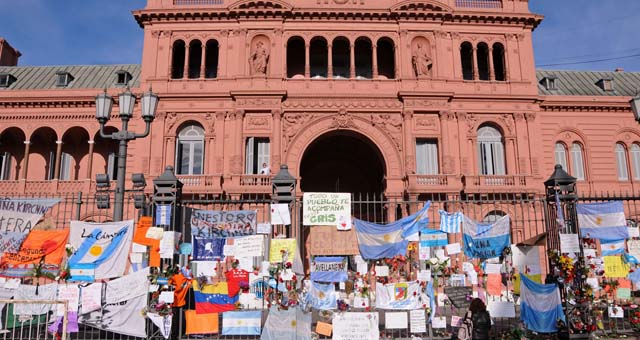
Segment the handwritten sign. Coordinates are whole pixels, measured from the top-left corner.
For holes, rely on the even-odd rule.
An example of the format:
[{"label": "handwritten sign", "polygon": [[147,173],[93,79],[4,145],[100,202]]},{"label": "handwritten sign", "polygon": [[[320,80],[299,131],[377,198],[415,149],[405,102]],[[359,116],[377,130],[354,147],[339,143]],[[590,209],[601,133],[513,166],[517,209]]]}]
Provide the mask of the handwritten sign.
[{"label": "handwritten sign", "polygon": [[516,316],[514,303],[506,301],[492,301],[489,303],[488,310],[492,317],[503,318],[515,318]]},{"label": "handwritten sign", "polygon": [[332,330],[332,326],[331,324],[319,321],[318,320],[316,327],[316,333],[320,334],[318,335],[323,335],[328,337],[331,336]]},{"label": "handwritten sign", "polygon": [[451,317],[451,326],[454,327],[460,327],[462,326],[462,322],[463,318],[459,316],[453,315]]},{"label": "handwritten sign", "polygon": [[441,329],[446,328],[446,317],[442,316],[444,317],[434,317],[432,320],[432,328],[437,329]]},{"label": "handwritten sign", "polygon": [[0,200],[0,232],[18,232],[24,234],[29,233],[38,222],[43,215],[54,205],[58,203],[61,199],[21,199],[5,198]]},{"label": "handwritten sign", "polygon": [[627,240],[627,244],[628,250],[630,255],[635,257],[638,259],[640,259],[640,240]]},{"label": "handwritten sign", "polygon": [[193,236],[213,238],[222,238],[243,236],[256,234],[257,222],[257,211],[253,210],[231,211],[220,211],[194,210],[190,219],[191,226],[191,231]]},{"label": "handwritten sign", "polygon": [[378,317],[378,313],[364,313],[346,312],[344,313],[334,314],[333,325],[333,340],[379,340]]},{"label": "handwritten sign", "polygon": [[242,237],[234,239],[235,253],[243,257],[262,256],[264,252],[264,235],[252,235],[250,236]]},{"label": "handwritten sign", "polygon": [[427,329],[426,328],[426,315],[424,309],[417,309],[409,311],[410,325],[410,329],[411,333],[426,333]]},{"label": "handwritten sign", "polygon": [[408,316],[406,312],[385,312],[385,329],[407,329],[408,325]]},{"label": "handwritten sign", "polygon": [[445,293],[453,305],[457,308],[465,308],[469,306],[473,290],[473,287],[462,286],[460,287],[445,287],[444,290]]},{"label": "handwritten sign", "polygon": [[[78,285],[58,285],[58,291],[57,300],[68,301],[68,312],[77,312],[78,310],[80,295],[80,289]],[[65,307],[63,304],[57,304],[56,316],[63,316]]]},{"label": "handwritten sign", "polygon": [[458,254],[461,252],[461,248],[460,243],[453,243],[445,246],[448,255],[451,255]]},{"label": "handwritten sign", "polygon": [[269,256],[269,260],[271,263],[283,261],[283,250],[288,252],[288,257],[287,261],[293,262],[294,257],[296,253],[297,247],[297,240],[293,238],[288,239],[272,239],[271,242]]},{"label": "handwritten sign", "polygon": [[628,264],[624,263],[621,256],[604,256],[604,266],[605,274],[604,272],[605,277],[612,278],[622,278],[627,277],[629,272],[629,268]]},{"label": "handwritten sign", "polygon": [[562,253],[579,253],[580,251],[579,239],[577,234],[560,234],[560,238],[561,250]]},{"label": "handwritten sign", "polygon": [[306,246],[310,255],[358,255],[360,254],[358,246],[357,236],[355,230],[343,231],[339,231],[334,228],[321,226],[314,226],[309,229],[309,236],[306,243]]},{"label": "handwritten sign", "polygon": [[502,293],[502,289],[503,287],[500,274],[488,274],[487,279],[487,292],[492,295],[496,296],[500,296]]},{"label": "handwritten sign", "polygon": [[351,213],[351,195],[348,193],[303,193],[303,225],[338,226],[338,229],[346,230],[350,229]]},{"label": "handwritten sign", "polygon": [[102,287],[102,283],[94,283],[87,286],[81,288],[81,314],[85,314],[93,311],[98,310],[102,307],[101,301]]}]

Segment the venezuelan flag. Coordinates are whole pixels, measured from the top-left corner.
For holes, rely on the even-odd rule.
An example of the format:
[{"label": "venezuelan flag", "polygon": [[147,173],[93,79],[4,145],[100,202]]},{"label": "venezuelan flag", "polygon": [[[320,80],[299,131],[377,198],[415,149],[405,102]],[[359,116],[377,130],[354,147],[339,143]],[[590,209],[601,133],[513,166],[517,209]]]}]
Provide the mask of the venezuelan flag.
[{"label": "venezuelan flag", "polygon": [[226,282],[221,282],[216,284],[199,286],[197,280],[192,280],[197,314],[210,313],[217,313],[236,310],[235,304],[239,299],[239,294],[234,297],[229,297],[228,292],[228,286]]}]

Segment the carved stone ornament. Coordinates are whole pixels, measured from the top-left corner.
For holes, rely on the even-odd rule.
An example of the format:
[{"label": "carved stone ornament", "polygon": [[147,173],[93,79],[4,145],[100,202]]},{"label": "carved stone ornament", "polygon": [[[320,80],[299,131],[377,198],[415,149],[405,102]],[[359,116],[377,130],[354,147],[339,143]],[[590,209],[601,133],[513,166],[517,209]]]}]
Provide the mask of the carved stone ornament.
[{"label": "carved stone ornament", "polygon": [[267,68],[269,61],[269,52],[265,47],[263,41],[258,41],[255,45],[251,54],[249,60],[251,75],[265,75],[267,72]]},{"label": "carved stone ornament", "polygon": [[208,128],[211,133],[215,132],[214,131],[215,125],[215,118],[216,118],[214,113],[207,113],[205,117],[208,123]]},{"label": "carved stone ornament", "polygon": [[524,114],[522,113],[514,113],[513,116],[516,121],[519,122],[524,120]]},{"label": "carved stone ornament", "polygon": [[474,134],[476,130],[477,123],[477,119],[474,114],[469,114],[466,116],[467,120],[467,129],[468,127],[467,133],[470,134]]},{"label": "carved stone ornament", "polygon": [[269,124],[269,119],[265,117],[252,117],[247,120],[247,124],[250,126],[257,127],[267,127]]},{"label": "carved stone ornament", "polygon": [[175,112],[168,112],[166,116],[165,123],[166,125],[165,130],[168,135],[169,132],[174,126],[177,120],[177,113]]},{"label": "carved stone ornament", "polygon": [[430,57],[424,42],[417,42],[413,50],[412,55],[412,64],[414,71],[415,76],[419,78],[426,78],[431,77],[431,73],[433,65],[433,61]]},{"label": "carved stone ornament", "polygon": [[382,129],[393,140],[397,147],[399,151],[402,151],[402,145],[401,141],[402,135],[402,119],[400,115],[382,114],[377,115],[371,115],[371,121],[373,125]]},{"label": "carved stone ornament", "polygon": [[412,155],[408,156],[407,155],[405,162],[405,169],[408,174],[415,174],[416,170],[415,161],[415,157]]},{"label": "carved stone ornament", "polygon": [[339,110],[339,111],[337,115],[333,116],[333,120],[330,126],[332,128],[342,129],[351,128],[355,127],[355,125],[352,117],[348,115],[347,111],[343,109]]},{"label": "carved stone ornament", "polygon": [[534,122],[536,118],[536,113],[532,112],[528,112],[530,113],[525,113],[525,116],[526,120],[530,122]]},{"label": "carved stone ornament", "polygon": [[288,112],[283,115],[283,131],[284,143],[283,148],[285,152],[288,150],[289,145],[292,140],[298,133],[302,131],[302,127],[313,118],[313,115],[308,114],[304,113],[296,113]]},{"label": "carved stone ornament", "polygon": [[437,122],[435,118],[420,118],[416,120],[416,125],[421,128],[437,128]]},{"label": "carved stone ornament", "polygon": [[503,114],[502,117],[502,119],[506,127],[509,134],[512,135],[514,132],[514,128],[513,117],[509,114]]}]

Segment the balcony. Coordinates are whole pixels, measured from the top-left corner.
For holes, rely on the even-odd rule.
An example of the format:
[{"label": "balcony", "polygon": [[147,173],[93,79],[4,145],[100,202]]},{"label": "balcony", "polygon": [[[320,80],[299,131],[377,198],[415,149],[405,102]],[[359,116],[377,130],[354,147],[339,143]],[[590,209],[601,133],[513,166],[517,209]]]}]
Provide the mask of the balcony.
[{"label": "balcony", "polygon": [[540,188],[528,188],[528,178],[531,176],[521,175],[480,175],[476,176],[463,176],[464,191],[470,193],[497,192],[506,192],[517,193],[535,190]]},{"label": "balcony", "polygon": [[231,193],[243,194],[246,193],[252,193],[269,194],[272,192],[271,179],[271,175],[231,175],[230,179],[229,181],[225,181],[224,186],[226,192]]},{"label": "balcony", "polygon": [[408,176],[408,188],[410,192],[459,192],[462,186],[461,184],[460,177],[456,175],[428,175],[412,174]]},{"label": "balcony", "polygon": [[178,175],[176,176],[183,184],[183,192],[188,193],[222,193],[221,182],[221,176],[217,175]]},{"label": "balcony", "polygon": [[19,180],[15,181],[0,181],[0,192],[4,195],[38,194],[49,193],[67,193],[88,192],[95,189],[95,183],[88,180]]},{"label": "balcony", "polygon": [[492,8],[490,9],[498,8],[502,8],[502,0],[455,0],[456,7],[467,8]]}]

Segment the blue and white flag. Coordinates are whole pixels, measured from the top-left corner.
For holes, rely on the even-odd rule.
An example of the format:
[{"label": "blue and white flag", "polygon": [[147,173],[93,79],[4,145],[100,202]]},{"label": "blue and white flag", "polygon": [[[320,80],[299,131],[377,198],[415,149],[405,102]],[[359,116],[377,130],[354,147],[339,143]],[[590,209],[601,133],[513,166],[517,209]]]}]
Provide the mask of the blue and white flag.
[{"label": "blue and white flag", "polygon": [[161,226],[159,225],[163,225],[167,226],[171,225],[171,210],[172,206],[170,205],[157,205],[156,208],[156,225]]},{"label": "blue and white flag", "polygon": [[276,307],[272,307],[269,312],[260,340],[311,340],[311,322],[312,312],[304,313],[302,308],[290,308],[287,310],[281,310]]},{"label": "blue and white flag", "polygon": [[640,283],[640,270],[636,270],[628,274],[627,279],[631,280],[632,282],[636,284],[636,285]]},{"label": "blue and white flag", "polygon": [[309,301],[312,307],[316,309],[323,310],[329,310],[337,308],[337,295],[335,291],[335,284],[323,284],[315,282],[311,282],[311,287],[309,291]]},{"label": "blue and white flag", "polygon": [[438,230],[426,229],[422,229],[420,233],[420,247],[432,247],[445,246],[448,244],[448,240],[447,233]]},{"label": "blue and white flag", "polygon": [[76,250],[69,259],[70,272],[72,280],[79,281],[91,281],[123,276],[128,260],[128,254],[131,247],[133,232],[133,220],[119,222],[99,223],[93,223],[78,221],[71,221],[70,228],[69,244]]},{"label": "blue and white flag", "polygon": [[557,217],[557,221],[561,228],[565,226],[564,220],[564,216],[563,209],[560,202],[558,193],[557,190],[555,194],[555,198]]},{"label": "blue and white flag", "polygon": [[346,257],[315,257],[311,263],[311,271],[310,278],[312,281],[325,282],[346,282],[348,278],[346,262]]},{"label": "blue and white flag", "polygon": [[556,322],[559,320],[565,321],[565,316],[562,307],[559,289],[556,284],[540,284],[530,279],[525,275],[520,274],[521,280],[520,288],[521,306],[521,311],[520,316],[525,325],[529,330],[546,333],[557,332]]},{"label": "blue and white flag", "polygon": [[207,261],[222,260],[224,259],[223,252],[224,247],[227,239],[221,238],[209,238],[193,237],[193,261]]},{"label": "blue and white flag", "polygon": [[620,255],[625,253],[625,240],[623,239],[621,240],[601,240],[601,246],[602,256]]},{"label": "blue and white flag", "polygon": [[578,222],[581,236],[586,237],[604,240],[617,240],[629,238],[625,214],[622,201],[609,201],[611,202],[581,204],[577,204],[577,210]]},{"label": "blue and white flag", "polygon": [[370,259],[391,258],[398,255],[406,255],[406,249],[410,238],[412,238],[422,229],[426,228],[429,220],[427,212],[431,202],[427,201],[421,210],[416,213],[391,223],[384,225],[377,224],[355,219],[354,223],[356,231],[360,253],[364,259]]},{"label": "blue and white flag", "polygon": [[449,213],[443,210],[439,210],[440,218],[440,230],[447,233],[456,233],[460,232],[460,224],[462,223],[463,217],[462,212]]},{"label": "blue and white flag", "polygon": [[465,216],[463,222],[463,232],[464,252],[467,257],[472,258],[479,258],[483,259],[499,257],[502,253],[503,249],[510,246],[510,219],[508,214],[491,223],[483,223],[474,221]]},{"label": "blue and white flag", "polygon": [[434,318],[436,314],[436,309],[437,307],[435,293],[434,294],[433,280],[429,280],[426,290],[427,295],[429,299],[430,307],[430,320]]},{"label": "blue and white flag", "polygon": [[261,323],[262,313],[261,309],[256,311],[231,311],[223,313],[222,330],[221,335],[260,335],[261,331]]}]

